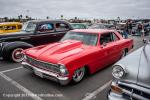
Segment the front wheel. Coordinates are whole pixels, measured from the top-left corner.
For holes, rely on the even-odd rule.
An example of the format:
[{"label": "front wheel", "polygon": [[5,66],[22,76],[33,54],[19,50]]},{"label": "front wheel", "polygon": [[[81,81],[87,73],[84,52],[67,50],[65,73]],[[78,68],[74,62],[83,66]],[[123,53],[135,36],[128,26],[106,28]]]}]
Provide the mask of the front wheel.
[{"label": "front wheel", "polygon": [[81,67],[83,68],[80,68],[76,70],[75,71],[73,77],[73,81],[76,83],[80,82],[84,77],[85,75],[85,67]]},{"label": "front wheel", "polygon": [[127,49],[124,49],[122,52],[121,58],[125,57],[127,54]]},{"label": "front wheel", "polygon": [[22,54],[23,48],[14,48],[16,49],[12,50],[10,57],[11,60],[15,62],[19,62],[23,61],[24,57],[24,56],[23,52]]}]

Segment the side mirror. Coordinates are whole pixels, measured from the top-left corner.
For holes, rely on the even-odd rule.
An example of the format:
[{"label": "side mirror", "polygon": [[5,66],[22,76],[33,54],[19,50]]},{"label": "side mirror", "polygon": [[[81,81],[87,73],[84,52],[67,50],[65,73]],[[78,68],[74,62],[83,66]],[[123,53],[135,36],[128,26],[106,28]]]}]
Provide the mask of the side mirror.
[{"label": "side mirror", "polygon": [[101,48],[104,48],[107,44],[108,43],[104,42],[101,44]]}]

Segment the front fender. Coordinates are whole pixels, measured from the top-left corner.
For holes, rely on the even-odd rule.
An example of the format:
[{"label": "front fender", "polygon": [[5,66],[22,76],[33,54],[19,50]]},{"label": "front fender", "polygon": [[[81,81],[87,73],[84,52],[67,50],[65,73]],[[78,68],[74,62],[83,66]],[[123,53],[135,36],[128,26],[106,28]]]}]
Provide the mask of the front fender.
[{"label": "front fender", "polygon": [[32,45],[24,42],[18,41],[14,41],[16,42],[4,42],[0,43],[0,57],[3,57],[3,54],[8,53],[6,52],[14,49],[18,47],[29,48],[34,46]]},{"label": "front fender", "polygon": [[3,44],[1,42],[0,44],[0,57],[2,57],[2,48]]},{"label": "front fender", "polygon": [[4,47],[4,45],[8,43],[6,42],[0,42],[0,56],[1,58],[3,53]]}]

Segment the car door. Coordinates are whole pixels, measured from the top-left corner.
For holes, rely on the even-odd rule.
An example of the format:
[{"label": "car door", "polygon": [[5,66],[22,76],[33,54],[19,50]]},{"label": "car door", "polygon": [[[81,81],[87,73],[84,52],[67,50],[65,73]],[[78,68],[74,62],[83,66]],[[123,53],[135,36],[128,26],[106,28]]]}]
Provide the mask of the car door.
[{"label": "car door", "polygon": [[35,34],[33,38],[32,37],[32,41],[33,41],[35,45],[39,45],[44,44],[55,42],[57,41],[56,36],[55,27],[54,29],[54,24],[52,23],[42,23],[37,26]]},{"label": "car door", "polygon": [[61,22],[56,22],[55,25],[56,32],[55,36],[56,34],[56,39],[59,40],[70,30],[70,26],[69,28],[68,24]]},{"label": "car door", "polygon": [[111,40],[107,38],[111,38],[109,37],[109,33],[104,33],[102,34],[101,34],[98,42],[100,42],[98,44],[97,51],[94,55],[94,60],[93,58],[94,62],[93,63],[94,71],[96,71],[105,67],[110,64],[110,61],[109,52],[111,49],[111,44],[109,43],[110,41]]},{"label": "car door", "polygon": [[98,55],[99,55],[99,68],[97,69],[100,69],[113,63],[114,61],[114,59],[112,59],[116,51],[116,46],[112,39],[112,35],[109,31],[109,33],[104,33],[100,35],[100,47],[101,47],[100,51]]},{"label": "car door", "polygon": [[[110,56],[112,60],[113,63],[120,59],[120,58],[122,54],[122,47],[121,49],[122,45],[122,44],[119,37],[117,36],[115,32],[111,32],[112,44],[114,48],[113,47],[114,51],[109,53],[112,53]],[[112,56],[111,57],[111,55],[112,55]]]}]

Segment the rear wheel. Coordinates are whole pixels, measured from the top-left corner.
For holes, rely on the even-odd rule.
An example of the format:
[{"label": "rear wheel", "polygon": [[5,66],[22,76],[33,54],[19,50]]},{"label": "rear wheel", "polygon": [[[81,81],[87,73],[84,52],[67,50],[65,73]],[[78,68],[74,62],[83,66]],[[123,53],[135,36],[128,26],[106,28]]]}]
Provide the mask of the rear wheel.
[{"label": "rear wheel", "polygon": [[76,83],[80,82],[84,77],[85,75],[85,67],[81,67],[83,68],[80,68],[76,70],[75,71],[73,77],[73,81]]}]

